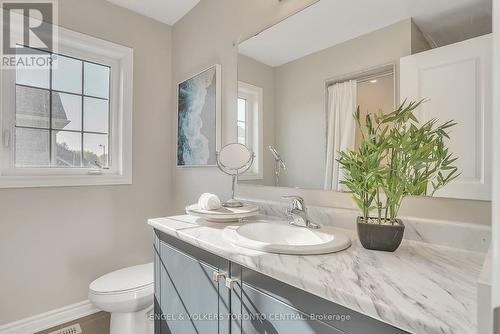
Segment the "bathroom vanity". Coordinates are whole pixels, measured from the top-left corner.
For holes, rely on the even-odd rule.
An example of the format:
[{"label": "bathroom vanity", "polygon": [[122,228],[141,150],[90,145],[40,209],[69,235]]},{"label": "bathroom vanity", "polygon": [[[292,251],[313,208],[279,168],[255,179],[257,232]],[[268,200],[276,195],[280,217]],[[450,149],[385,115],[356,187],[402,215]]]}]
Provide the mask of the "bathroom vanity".
[{"label": "bathroom vanity", "polygon": [[386,334],[399,333],[473,333],[476,326],[476,283],[485,255],[481,253],[436,246],[416,241],[404,241],[402,247],[395,253],[374,252],[363,249],[356,239],[354,231],[340,230],[353,240],[352,246],[343,252],[321,255],[281,255],[250,250],[234,246],[222,236],[227,224],[210,223],[189,215],[148,220],[154,230],[155,274],[155,333],[301,333],[354,333]]}]

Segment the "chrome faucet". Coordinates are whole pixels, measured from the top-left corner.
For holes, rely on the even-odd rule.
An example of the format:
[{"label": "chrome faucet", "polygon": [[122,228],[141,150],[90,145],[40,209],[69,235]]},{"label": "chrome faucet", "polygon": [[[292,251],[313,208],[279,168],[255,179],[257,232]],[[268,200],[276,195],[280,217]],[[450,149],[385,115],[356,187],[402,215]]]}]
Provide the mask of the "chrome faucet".
[{"label": "chrome faucet", "polygon": [[291,225],[313,229],[317,229],[321,227],[317,224],[313,223],[309,218],[307,213],[307,209],[303,198],[298,196],[283,196],[282,199],[285,200],[291,200],[290,206],[288,208],[286,212],[288,217],[290,220],[290,225]]}]

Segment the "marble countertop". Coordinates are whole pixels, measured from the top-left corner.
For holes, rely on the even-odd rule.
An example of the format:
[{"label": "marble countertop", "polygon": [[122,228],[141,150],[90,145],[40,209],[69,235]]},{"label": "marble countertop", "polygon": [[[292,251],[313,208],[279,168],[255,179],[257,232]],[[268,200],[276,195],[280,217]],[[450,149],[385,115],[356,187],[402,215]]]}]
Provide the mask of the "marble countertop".
[{"label": "marble countertop", "polygon": [[[334,254],[307,256],[283,255],[258,252],[234,246],[223,237],[224,228],[237,225],[210,223],[195,217],[185,215],[166,218],[151,219],[147,222],[154,228],[217,255],[303,290],[412,333],[421,334],[469,334],[476,333],[477,311],[477,283],[485,258],[485,254],[423,243],[423,242],[404,240],[402,246],[394,253],[371,251],[364,249],[357,239],[355,231],[344,229],[337,229],[350,237],[354,243],[348,250]],[[265,217],[272,220],[277,218]]]}]

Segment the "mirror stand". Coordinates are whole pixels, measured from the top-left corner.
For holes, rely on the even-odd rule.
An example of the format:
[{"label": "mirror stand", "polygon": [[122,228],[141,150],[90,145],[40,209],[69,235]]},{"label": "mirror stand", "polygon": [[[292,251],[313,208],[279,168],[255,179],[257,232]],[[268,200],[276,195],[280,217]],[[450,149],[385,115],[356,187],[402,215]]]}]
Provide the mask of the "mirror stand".
[{"label": "mirror stand", "polygon": [[232,177],[232,190],[231,197],[229,200],[222,204],[224,208],[225,207],[229,207],[232,208],[243,207],[244,204],[242,202],[235,199],[235,186],[237,181],[237,177],[238,175],[233,174]]},{"label": "mirror stand", "polygon": [[[248,171],[253,164],[256,155],[245,146],[240,144],[228,144],[221,151],[217,153],[217,165],[220,170],[226,174],[232,177],[232,188],[231,197],[229,200],[222,204],[223,207],[232,208],[244,207],[243,203],[235,199],[235,188],[238,177]],[[241,161],[237,159],[242,158]]]}]

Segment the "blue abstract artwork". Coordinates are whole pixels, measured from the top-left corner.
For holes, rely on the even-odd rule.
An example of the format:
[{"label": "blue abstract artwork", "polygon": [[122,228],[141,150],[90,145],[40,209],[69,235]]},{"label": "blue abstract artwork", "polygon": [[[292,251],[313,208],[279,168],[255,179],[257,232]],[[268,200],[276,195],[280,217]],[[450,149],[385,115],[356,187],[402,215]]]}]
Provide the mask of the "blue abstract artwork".
[{"label": "blue abstract artwork", "polygon": [[214,66],[191,78],[179,84],[178,89],[178,133],[177,166],[211,166],[216,165],[216,153],[218,141],[219,118],[218,105],[219,92],[218,81],[218,67]]}]

